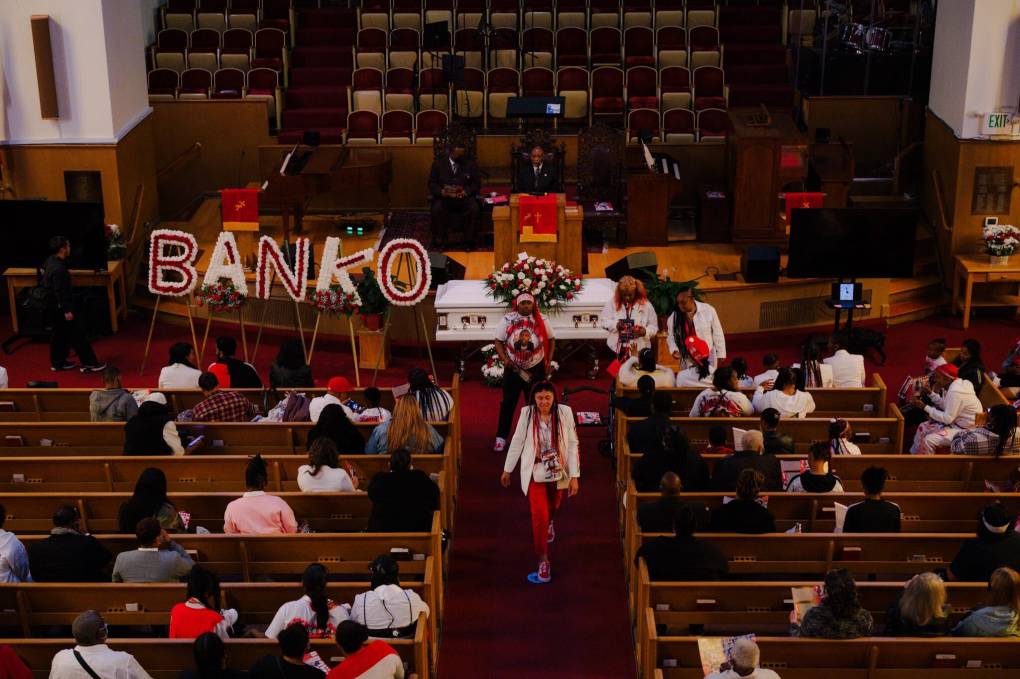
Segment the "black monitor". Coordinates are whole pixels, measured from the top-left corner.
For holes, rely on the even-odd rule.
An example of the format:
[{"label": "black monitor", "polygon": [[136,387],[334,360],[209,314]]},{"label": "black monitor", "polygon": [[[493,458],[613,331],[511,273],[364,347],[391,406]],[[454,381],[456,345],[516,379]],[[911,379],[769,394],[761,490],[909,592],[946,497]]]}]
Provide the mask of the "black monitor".
[{"label": "black monitor", "polygon": [[54,235],[62,235],[69,239],[72,249],[67,263],[71,268],[98,271],[107,270],[107,246],[105,230],[104,209],[101,203],[30,200],[0,200],[0,222],[3,226],[4,247],[0,248],[0,268],[39,268],[50,254],[49,241]]},{"label": "black monitor", "polygon": [[917,209],[878,209],[858,208],[836,209],[811,209],[797,208],[792,210],[787,275],[791,278],[888,278],[909,277],[913,275],[914,253],[919,215]]},{"label": "black monitor", "polygon": [[564,97],[554,96],[515,96],[509,98],[507,104],[507,118],[530,117],[562,117],[564,111],[565,101]]}]

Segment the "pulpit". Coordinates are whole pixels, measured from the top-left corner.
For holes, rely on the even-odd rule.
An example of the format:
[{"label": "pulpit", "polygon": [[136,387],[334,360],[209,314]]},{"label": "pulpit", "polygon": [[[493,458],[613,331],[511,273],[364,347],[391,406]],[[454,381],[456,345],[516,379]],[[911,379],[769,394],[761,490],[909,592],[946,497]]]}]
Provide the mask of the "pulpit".
[{"label": "pulpit", "polygon": [[529,255],[554,260],[580,276],[582,269],[582,236],[581,232],[583,213],[577,204],[567,205],[564,194],[548,194],[556,197],[556,229],[555,240],[527,241],[521,242],[521,223],[522,215],[520,199],[528,194],[512,194],[508,205],[494,208],[493,213],[494,239],[494,259],[496,268],[516,258],[519,252],[526,251]]}]

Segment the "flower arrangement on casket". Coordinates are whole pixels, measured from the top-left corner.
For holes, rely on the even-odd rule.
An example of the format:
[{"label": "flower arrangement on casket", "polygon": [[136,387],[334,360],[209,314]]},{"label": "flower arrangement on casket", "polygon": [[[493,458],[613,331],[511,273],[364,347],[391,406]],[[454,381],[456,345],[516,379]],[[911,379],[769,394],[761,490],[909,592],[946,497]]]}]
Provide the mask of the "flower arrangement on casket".
[{"label": "flower arrangement on casket", "polygon": [[334,316],[342,315],[349,318],[353,315],[359,313],[362,301],[357,290],[350,292],[345,292],[339,284],[335,283],[325,290],[317,290],[310,301],[319,313]]},{"label": "flower arrangement on casket", "polygon": [[506,263],[486,277],[485,283],[489,296],[509,306],[518,295],[525,292],[533,295],[540,310],[545,311],[555,310],[559,307],[573,300],[583,288],[583,280],[568,269],[553,261],[535,257],[521,252],[515,261]]},{"label": "flower arrangement on casket", "polygon": [[996,224],[984,227],[982,237],[988,254],[994,256],[1010,256],[1015,252],[1020,244],[1020,231],[1011,225],[1007,225]]},{"label": "flower arrangement on casket", "polygon": [[237,288],[232,281],[221,280],[215,283],[201,285],[195,296],[198,306],[208,306],[211,311],[220,312],[232,312],[241,307],[246,302],[246,295],[245,291]]},{"label": "flower arrangement on casket", "polygon": [[481,347],[481,353],[483,360],[481,371],[486,384],[493,387],[498,387],[502,385],[505,367],[503,363],[495,349],[495,345],[491,343]]}]

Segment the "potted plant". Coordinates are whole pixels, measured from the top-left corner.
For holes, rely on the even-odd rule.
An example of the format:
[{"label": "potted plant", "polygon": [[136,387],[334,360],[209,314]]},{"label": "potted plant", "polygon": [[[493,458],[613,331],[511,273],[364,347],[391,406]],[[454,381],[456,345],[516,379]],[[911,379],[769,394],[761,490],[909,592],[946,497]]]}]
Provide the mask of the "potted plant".
[{"label": "potted plant", "polygon": [[367,330],[377,331],[381,328],[383,315],[387,309],[388,303],[380,288],[374,272],[370,268],[366,267],[362,270],[363,276],[357,284],[357,290],[361,300],[360,311],[362,322]]},{"label": "potted plant", "polygon": [[1011,225],[994,224],[984,227],[982,235],[986,250],[990,257],[991,265],[1007,265],[1009,258],[1015,251],[1020,243],[1020,231]]}]

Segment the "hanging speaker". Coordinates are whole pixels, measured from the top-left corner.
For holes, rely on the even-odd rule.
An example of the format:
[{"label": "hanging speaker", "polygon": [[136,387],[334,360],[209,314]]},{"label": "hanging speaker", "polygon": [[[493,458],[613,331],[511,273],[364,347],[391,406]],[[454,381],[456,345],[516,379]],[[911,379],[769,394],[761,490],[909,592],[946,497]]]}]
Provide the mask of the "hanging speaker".
[{"label": "hanging speaker", "polygon": [[655,277],[657,270],[657,258],[653,252],[637,252],[628,255],[614,263],[606,267],[605,272],[607,278],[617,282],[625,275],[631,275],[643,281],[649,275]]},{"label": "hanging speaker", "polygon": [[50,21],[48,15],[32,15],[31,24],[37,79],[39,93],[41,117],[45,119],[59,118],[59,114],[55,78],[50,30]]}]

